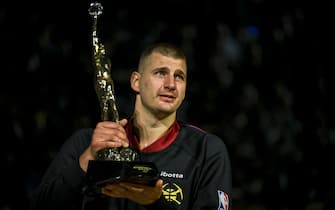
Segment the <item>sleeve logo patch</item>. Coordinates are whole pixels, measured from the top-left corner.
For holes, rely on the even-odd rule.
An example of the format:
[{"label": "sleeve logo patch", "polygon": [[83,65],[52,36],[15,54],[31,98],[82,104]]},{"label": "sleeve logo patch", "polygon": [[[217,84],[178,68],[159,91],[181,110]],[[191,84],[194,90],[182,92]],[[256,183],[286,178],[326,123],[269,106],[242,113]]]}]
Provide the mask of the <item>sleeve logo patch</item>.
[{"label": "sleeve logo patch", "polygon": [[228,210],[229,208],[229,201],[228,194],[222,191],[218,190],[218,194],[219,202],[218,210]]}]

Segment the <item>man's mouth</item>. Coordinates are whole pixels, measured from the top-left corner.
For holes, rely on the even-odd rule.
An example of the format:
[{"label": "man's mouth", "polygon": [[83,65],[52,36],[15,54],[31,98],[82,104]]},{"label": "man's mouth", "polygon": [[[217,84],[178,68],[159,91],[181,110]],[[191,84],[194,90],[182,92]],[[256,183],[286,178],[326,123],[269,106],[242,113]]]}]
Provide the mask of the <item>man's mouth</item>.
[{"label": "man's mouth", "polygon": [[171,95],[160,95],[160,98],[165,101],[170,102],[174,101],[176,98],[175,96]]}]

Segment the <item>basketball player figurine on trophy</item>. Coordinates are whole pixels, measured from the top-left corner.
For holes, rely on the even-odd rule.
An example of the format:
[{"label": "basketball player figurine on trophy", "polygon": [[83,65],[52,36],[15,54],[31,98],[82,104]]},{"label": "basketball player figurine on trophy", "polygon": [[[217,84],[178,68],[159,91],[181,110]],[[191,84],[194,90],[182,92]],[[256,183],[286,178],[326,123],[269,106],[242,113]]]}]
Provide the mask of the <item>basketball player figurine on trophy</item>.
[{"label": "basketball player figurine on trophy", "polygon": [[[95,195],[107,183],[119,181],[135,182],[143,184],[154,185],[156,181],[159,177],[159,173],[154,163],[148,162],[141,162],[139,159],[139,154],[131,148],[118,147],[116,148],[106,148],[98,151],[96,159],[89,162],[87,173],[87,178],[88,184],[85,190],[87,194]],[[100,44],[97,33],[97,23],[98,17],[102,14],[103,8],[100,3],[95,2],[90,4],[89,10],[89,14],[93,19],[92,35],[93,55],[93,59],[95,74],[95,89],[100,103],[101,111],[101,118],[104,122],[107,120],[117,122],[119,121],[119,117],[114,92],[114,83],[110,74],[111,68],[111,60],[106,56],[104,46],[101,42]]]}]

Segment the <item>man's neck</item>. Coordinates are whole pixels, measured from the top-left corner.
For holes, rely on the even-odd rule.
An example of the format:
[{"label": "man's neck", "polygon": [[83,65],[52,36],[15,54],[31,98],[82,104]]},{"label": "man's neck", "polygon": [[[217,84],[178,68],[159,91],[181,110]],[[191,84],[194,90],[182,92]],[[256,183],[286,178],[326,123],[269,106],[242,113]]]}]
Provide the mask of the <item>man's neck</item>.
[{"label": "man's neck", "polygon": [[162,119],[144,117],[143,115],[139,114],[135,114],[134,119],[134,124],[137,135],[139,139],[139,145],[140,149],[142,149],[148,146],[153,143],[165,134],[169,129],[174,122],[176,117],[175,114],[166,117]]}]

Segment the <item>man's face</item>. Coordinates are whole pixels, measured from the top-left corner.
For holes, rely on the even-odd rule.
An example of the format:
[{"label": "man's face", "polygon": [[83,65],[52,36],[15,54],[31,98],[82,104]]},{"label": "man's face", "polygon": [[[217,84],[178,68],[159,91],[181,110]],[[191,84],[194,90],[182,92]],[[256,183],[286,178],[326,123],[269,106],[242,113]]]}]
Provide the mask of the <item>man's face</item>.
[{"label": "man's face", "polygon": [[153,53],[149,57],[145,63],[144,67],[140,70],[138,84],[138,91],[140,94],[140,99],[143,106],[147,109],[155,113],[161,113],[170,114],[176,111],[181,104],[185,97],[186,85],[186,64],[184,60],[180,59],[176,59],[162,55],[158,53]]}]

